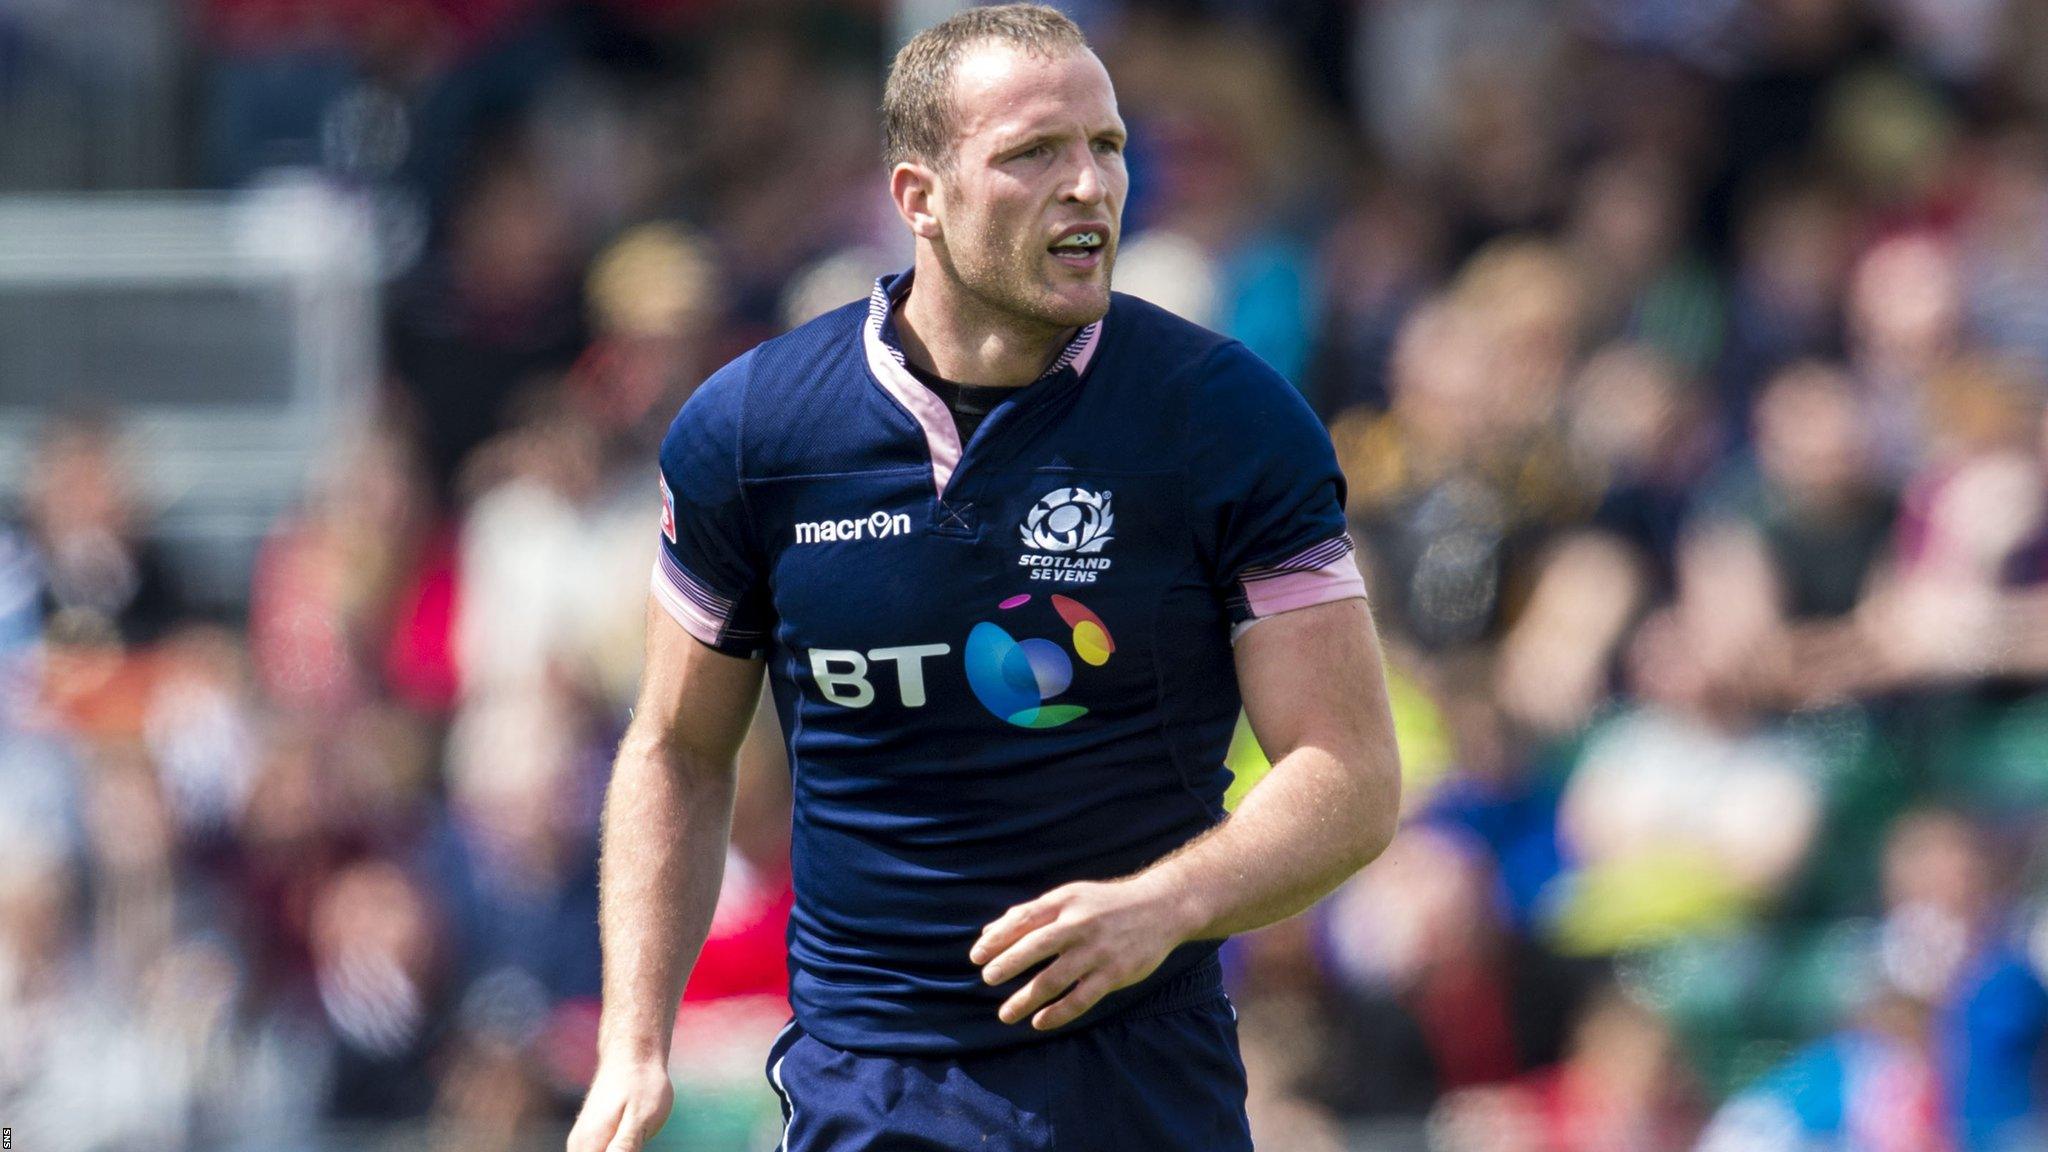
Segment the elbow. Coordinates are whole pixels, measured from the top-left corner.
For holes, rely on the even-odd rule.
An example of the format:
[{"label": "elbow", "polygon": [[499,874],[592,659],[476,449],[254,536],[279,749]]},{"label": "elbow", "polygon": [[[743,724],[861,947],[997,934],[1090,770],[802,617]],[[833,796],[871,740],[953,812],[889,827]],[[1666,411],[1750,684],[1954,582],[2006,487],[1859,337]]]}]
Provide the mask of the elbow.
[{"label": "elbow", "polygon": [[620,742],[614,757],[613,779],[654,771],[674,771],[683,751],[669,730],[636,718],[628,727]]},{"label": "elbow", "polygon": [[1379,858],[1390,846],[1397,832],[1399,821],[1398,804],[1390,804],[1387,808],[1376,814],[1372,819],[1366,840],[1366,852],[1361,867]]},{"label": "elbow", "polygon": [[1351,872],[1355,872],[1369,865],[1385,852],[1393,840],[1398,823],[1398,812],[1391,809],[1376,807],[1362,815],[1355,838]]},{"label": "elbow", "polygon": [[614,783],[643,781],[651,779],[671,780],[686,784],[700,780],[730,777],[734,771],[732,753],[721,756],[688,741],[676,726],[646,722],[636,716],[622,737],[615,756],[612,779]]},{"label": "elbow", "polygon": [[1386,851],[1395,836],[1400,819],[1401,799],[1401,774],[1397,749],[1390,744],[1384,749],[1375,748],[1362,761],[1365,765],[1354,840],[1355,862],[1353,872],[1370,864]]}]

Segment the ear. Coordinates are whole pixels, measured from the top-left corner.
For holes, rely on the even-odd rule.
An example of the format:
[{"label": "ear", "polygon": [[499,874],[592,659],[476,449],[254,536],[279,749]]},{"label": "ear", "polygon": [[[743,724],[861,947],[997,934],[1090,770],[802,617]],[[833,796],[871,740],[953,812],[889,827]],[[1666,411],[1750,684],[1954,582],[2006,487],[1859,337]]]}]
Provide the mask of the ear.
[{"label": "ear", "polygon": [[890,190],[894,204],[914,235],[924,239],[937,239],[941,232],[939,212],[942,203],[942,194],[937,173],[929,167],[916,161],[907,161],[897,164],[890,172]]}]

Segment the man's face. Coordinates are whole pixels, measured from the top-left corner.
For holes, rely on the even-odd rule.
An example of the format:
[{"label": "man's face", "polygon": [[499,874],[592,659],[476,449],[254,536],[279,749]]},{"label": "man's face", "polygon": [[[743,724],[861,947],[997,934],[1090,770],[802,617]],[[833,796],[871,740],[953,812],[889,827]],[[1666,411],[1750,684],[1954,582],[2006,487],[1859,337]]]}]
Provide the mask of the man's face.
[{"label": "man's face", "polygon": [[967,292],[995,311],[1059,327],[1079,326],[1100,319],[1108,310],[1111,273],[1128,180],[1123,153],[1126,135],[1108,73],[1093,53],[1078,49],[1048,60],[999,42],[968,49],[954,71],[955,149],[949,169],[938,172],[933,208],[941,229],[933,243],[942,264]]}]

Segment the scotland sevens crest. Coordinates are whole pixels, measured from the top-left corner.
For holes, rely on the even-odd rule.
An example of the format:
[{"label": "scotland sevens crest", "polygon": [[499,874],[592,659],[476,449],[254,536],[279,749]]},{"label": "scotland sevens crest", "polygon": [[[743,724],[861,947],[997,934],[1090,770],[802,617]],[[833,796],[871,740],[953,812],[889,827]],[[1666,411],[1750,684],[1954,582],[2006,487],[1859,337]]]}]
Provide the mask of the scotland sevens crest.
[{"label": "scotland sevens crest", "polygon": [[1114,537],[1112,531],[1114,521],[1109,490],[1097,493],[1078,487],[1063,487],[1049,492],[1032,507],[1020,528],[1021,540],[1026,547],[1043,552],[1089,554],[1100,553]]}]

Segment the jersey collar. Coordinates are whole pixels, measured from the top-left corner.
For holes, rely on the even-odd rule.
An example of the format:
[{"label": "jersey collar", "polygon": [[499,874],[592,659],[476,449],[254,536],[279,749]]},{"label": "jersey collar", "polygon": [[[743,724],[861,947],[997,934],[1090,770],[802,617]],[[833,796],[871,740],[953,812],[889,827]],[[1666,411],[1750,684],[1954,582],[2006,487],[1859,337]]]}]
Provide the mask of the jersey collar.
[{"label": "jersey collar", "polygon": [[[875,380],[915,419],[924,433],[931,456],[935,489],[941,496],[960,461],[962,446],[956,426],[943,401],[910,373],[896,330],[893,311],[911,286],[913,271],[906,271],[878,278],[870,294],[868,316],[863,329],[863,346],[868,366]],[[1038,383],[1069,370],[1076,378],[1086,373],[1099,346],[1103,324],[1100,320],[1082,327],[1040,377]]]}]

